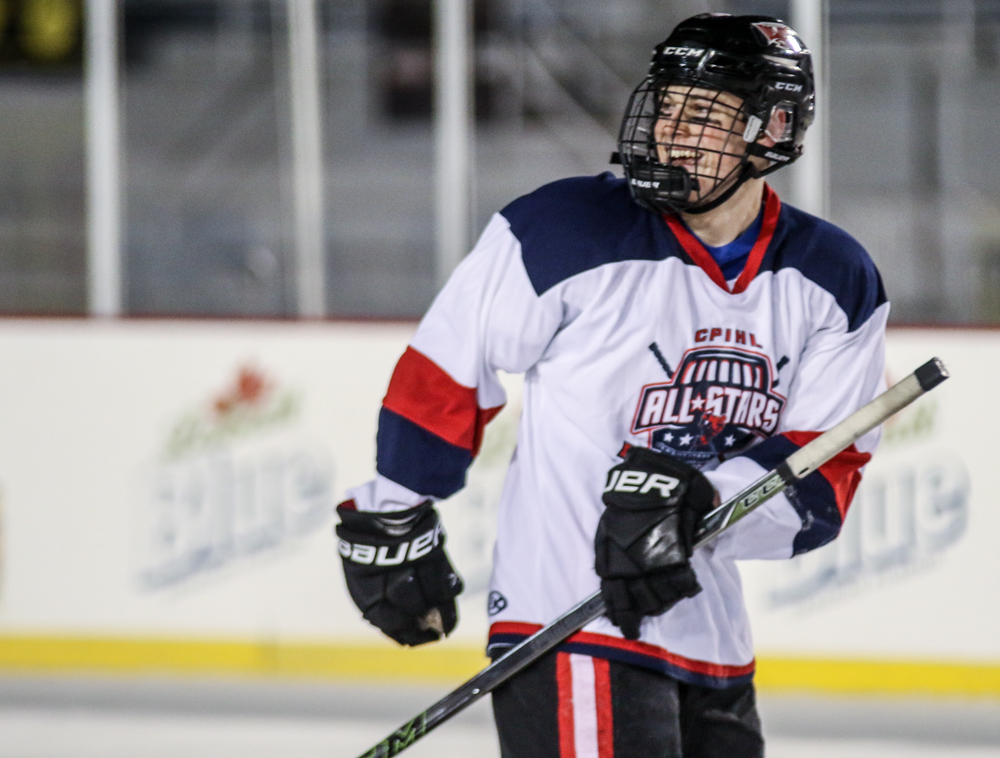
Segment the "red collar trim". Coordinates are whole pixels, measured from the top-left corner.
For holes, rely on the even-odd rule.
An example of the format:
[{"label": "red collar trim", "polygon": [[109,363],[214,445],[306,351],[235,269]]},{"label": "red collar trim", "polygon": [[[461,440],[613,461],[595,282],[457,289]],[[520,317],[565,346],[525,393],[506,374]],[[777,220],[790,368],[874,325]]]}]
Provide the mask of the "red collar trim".
[{"label": "red collar trim", "polygon": [[781,202],[777,195],[766,183],[764,189],[765,208],[760,233],[750,252],[744,268],[731,291],[717,262],[706,249],[703,243],[689,231],[676,214],[664,215],[664,219],[677,240],[688,255],[709,277],[714,283],[727,292],[734,294],[742,293],[756,276],[775,231],[781,208]]}]

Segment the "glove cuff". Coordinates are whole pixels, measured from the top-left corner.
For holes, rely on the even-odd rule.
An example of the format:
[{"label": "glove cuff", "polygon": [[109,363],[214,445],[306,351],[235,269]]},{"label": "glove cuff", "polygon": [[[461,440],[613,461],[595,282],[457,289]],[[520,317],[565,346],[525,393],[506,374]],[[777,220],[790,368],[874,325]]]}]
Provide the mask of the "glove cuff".
[{"label": "glove cuff", "polygon": [[353,499],[338,504],[336,511],[344,528],[356,534],[363,534],[375,537],[398,539],[417,529],[422,519],[431,516],[434,521],[438,521],[436,512],[431,501],[427,500],[416,506],[404,510],[382,512],[357,510]]},{"label": "glove cuff", "polygon": [[397,567],[416,562],[443,548],[446,539],[443,527],[431,501],[426,501],[416,507],[401,511],[381,513],[352,510],[343,503],[336,509],[342,520],[335,530],[338,537],[338,551],[347,565],[353,564],[358,567]]}]

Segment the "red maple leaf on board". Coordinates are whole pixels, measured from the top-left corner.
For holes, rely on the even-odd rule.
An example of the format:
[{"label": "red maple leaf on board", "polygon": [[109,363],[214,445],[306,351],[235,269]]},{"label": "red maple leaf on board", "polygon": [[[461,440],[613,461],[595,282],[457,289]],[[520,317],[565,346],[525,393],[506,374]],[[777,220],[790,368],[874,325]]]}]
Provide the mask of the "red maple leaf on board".
[{"label": "red maple leaf on board", "polygon": [[233,384],[214,400],[213,405],[214,409],[218,415],[225,416],[241,406],[248,406],[257,405],[265,399],[272,389],[272,384],[260,370],[250,366],[244,366],[239,369],[236,379]]}]

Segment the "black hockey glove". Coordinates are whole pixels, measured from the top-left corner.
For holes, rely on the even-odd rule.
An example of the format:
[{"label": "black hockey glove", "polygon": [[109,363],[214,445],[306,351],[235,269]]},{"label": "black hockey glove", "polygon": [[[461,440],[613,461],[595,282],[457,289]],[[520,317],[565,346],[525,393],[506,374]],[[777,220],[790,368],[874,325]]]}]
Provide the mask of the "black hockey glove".
[{"label": "black hockey glove", "polygon": [[693,547],[694,533],[700,517],[712,509],[716,494],[710,482],[695,468],[673,457],[640,447],[631,447],[622,463],[612,468],[602,498],[606,508],[600,520],[595,538],[596,572],[601,578],[601,589],[609,618],[628,639],[638,639],[642,617],[662,614],[682,599],[695,596],[702,590],[689,563]]},{"label": "black hockey glove", "polygon": [[457,610],[454,598],[463,590],[463,584],[444,550],[445,534],[438,515],[430,501],[404,511],[385,513],[362,512],[355,509],[351,500],[336,507],[342,522],[336,527],[346,581],[350,595],[367,620],[400,644],[413,646],[435,641],[449,634],[457,625]]}]

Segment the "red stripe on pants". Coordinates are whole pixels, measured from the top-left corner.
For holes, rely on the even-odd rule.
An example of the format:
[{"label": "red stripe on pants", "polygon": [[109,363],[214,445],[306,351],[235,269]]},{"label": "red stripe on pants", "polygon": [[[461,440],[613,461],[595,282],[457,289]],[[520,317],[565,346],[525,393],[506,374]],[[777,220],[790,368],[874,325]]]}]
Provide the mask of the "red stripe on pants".
[{"label": "red stripe on pants", "polygon": [[558,717],[560,758],[576,758],[572,688],[572,675],[569,654],[559,652],[556,657],[556,670],[558,701]]},{"label": "red stripe on pants", "polygon": [[597,714],[598,752],[600,758],[614,758],[613,727],[613,713],[609,662],[604,659],[593,658],[595,673],[595,694]]}]

